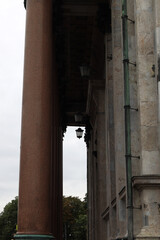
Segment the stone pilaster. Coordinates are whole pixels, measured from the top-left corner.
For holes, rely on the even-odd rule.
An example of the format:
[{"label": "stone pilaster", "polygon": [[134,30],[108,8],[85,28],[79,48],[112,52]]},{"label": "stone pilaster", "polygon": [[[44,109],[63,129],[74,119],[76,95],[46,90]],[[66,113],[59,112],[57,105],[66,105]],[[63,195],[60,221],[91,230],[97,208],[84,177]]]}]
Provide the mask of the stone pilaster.
[{"label": "stone pilaster", "polygon": [[113,66],[113,88],[114,96],[113,100],[114,108],[114,135],[115,143],[114,141],[115,147],[114,145],[115,151],[115,161],[116,183],[116,199],[117,221],[117,229],[116,233],[118,238],[124,237],[126,233],[126,218],[120,214],[125,211],[121,210],[122,205],[119,194],[126,184],[125,149],[125,133],[124,122],[125,124],[124,117],[124,90],[123,67],[123,58],[122,35],[122,18],[121,20],[122,12],[122,4],[120,0],[116,0],[112,2],[112,52],[113,58],[112,62]]},{"label": "stone pilaster", "polygon": [[51,146],[52,122],[52,92],[53,70],[52,45],[53,35],[52,16],[53,0],[31,0],[27,1],[26,30],[25,58],[24,69],[23,101],[22,120],[21,152],[20,175],[19,199],[18,222],[18,232],[14,239],[42,239],[46,240],[53,239],[51,227]]},{"label": "stone pilaster", "polygon": [[116,182],[115,161],[115,149],[114,128],[114,109],[113,100],[114,96],[113,85],[113,73],[112,68],[113,70],[112,57],[112,38],[111,34],[106,34],[105,39],[105,54],[106,74],[105,95],[105,116],[106,148],[107,149],[106,154],[106,186],[107,202],[106,209],[104,213],[105,220],[107,221],[107,236],[112,238],[116,238],[117,227],[116,222],[116,206],[117,205],[113,206],[112,201],[116,204]]},{"label": "stone pilaster", "polygon": [[[160,159],[158,145],[158,124],[157,98],[158,100],[157,91],[157,82],[154,75],[153,68],[155,55],[154,57],[154,5],[155,1],[151,0],[135,0],[135,17],[136,43],[137,55],[136,59],[137,65],[137,71],[138,93],[139,91],[138,99],[138,103],[140,122],[140,136],[141,148],[140,152],[141,158],[141,176],[147,176],[147,181],[151,180],[154,175],[160,175]],[[160,229],[159,231],[160,219],[159,207],[160,197],[160,192],[158,184],[153,186],[152,184],[146,185],[140,189],[141,197],[143,226],[140,232],[136,238],[139,239],[156,239],[160,237]]]},{"label": "stone pilaster", "polygon": [[[88,229],[89,239],[97,240],[98,239],[97,228],[98,227],[96,223],[97,215],[97,166],[97,136],[96,131],[92,130],[91,133],[91,139],[89,143],[89,146],[87,150],[87,173],[88,191],[87,189],[88,195],[88,221],[89,219],[88,225]],[[89,91],[87,102],[87,114],[91,117],[90,122],[93,129],[94,129],[96,118],[96,103],[94,98],[93,97],[91,82],[90,81],[89,89],[88,93]]]},{"label": "stone pilaster", "polygon": [[[106,239],[106,221],[101,217],[106,207],[106,166],[105,133],[105,124],[104,91],[104,86],[99,80],[95,81],[91,80],[89,85],[87,109],[87,113],[91,113],[96,117],[93,121],[91,120],[92,127],[93,127],[91,143],[89,147],[90,155],[88,160],[90,165],[88,171],[89,169],[88,175],[90,183],[89,186],[89,198],[90,196],[89,202],[91,222],[90,223],[90,235],[94,240],[102,239]],[[96,111],[93,113],[93,109]]]},{"label": "stone pilaster", "polygon": [[105,239],[105,234],[107,233],[103,230],[106,228],[106,223],[101,216],[103,212],[106,207],[106,153],[105,149],[106,145],[105,136],[105,118],[104,99],[104,90],[102,89],[98,89],[97,92],[97,207],[98,215],[97,213],[98,234],[98,238],[103,239]]}]

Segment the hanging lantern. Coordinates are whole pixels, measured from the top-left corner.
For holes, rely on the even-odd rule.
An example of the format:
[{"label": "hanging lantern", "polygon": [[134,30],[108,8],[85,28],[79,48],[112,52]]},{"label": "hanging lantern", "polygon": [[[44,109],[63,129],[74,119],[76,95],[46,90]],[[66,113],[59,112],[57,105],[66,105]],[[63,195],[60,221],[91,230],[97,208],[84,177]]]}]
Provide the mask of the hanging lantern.
[{"label": "hanging lantern", "polygon": [[79,128],[75,130],[76,132],[77,139],[78,137],[79,139],[82,138],[83,134],[83,131],[85,131],[80,128]]},{"label": "hanging lantern", "polygon": [[80,66],[80,69],[81,77],[89,77],[90,75],[90,67],[88,65],[82,64],[84,65]]},{"label": "hanging lantern", "polygon": [[79,113],[76,113],[74,117],[75,117],[75,122],[77,123],[81,123],[83,119],[83,117],[82,113],[78,112]]}]

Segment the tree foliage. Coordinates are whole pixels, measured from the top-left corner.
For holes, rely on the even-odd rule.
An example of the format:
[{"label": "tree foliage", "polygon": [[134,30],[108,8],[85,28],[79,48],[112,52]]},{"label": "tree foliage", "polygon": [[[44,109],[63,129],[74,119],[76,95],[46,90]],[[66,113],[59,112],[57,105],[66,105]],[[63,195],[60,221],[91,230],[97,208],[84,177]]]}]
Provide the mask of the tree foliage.
[{"label": "tree foliage", "polygon": [[1,213],[0,214],[0,239],[3,240],[10,240],[15,232],[16,232],[17,216],[17,211],[18,199],[16,196],[16,198],[7,204],[4,208],[3,212]]},{"label": "tree foliage", "polygon": [[67,197],[63,197],[63,239],[66,240],[86,240],[87,230],[87,196],[82,202],[78,197],[74,197],[71,196]]}]

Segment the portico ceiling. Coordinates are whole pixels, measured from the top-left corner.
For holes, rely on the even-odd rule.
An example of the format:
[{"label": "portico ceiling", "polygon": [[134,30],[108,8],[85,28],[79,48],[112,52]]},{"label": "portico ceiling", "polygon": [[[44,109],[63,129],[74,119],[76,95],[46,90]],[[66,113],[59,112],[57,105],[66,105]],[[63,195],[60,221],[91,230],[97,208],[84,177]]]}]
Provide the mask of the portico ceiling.
[{"label": "portico ceiling", "polygon": [[[60,87],[60,99],[66,125],[76,125],[74,118],[74,114],[77,112],[81,112],[85,114],[86,110],[87,95],[88,89],[88,82],[92,79],[104,79],[104,36],[103,27],[107,27],[107,23],[105,25],[104,20],[107,21],[107,17],[110,18],[109,13],[109,5],[97,0],[75,0],[77,1],[69,0],[64,0],[60,6],[59,10],[62,14],[60,23],[57,31],[56,38],[56,44],[58,64],[58,72]],[[90,78],[82,78],[80,72],[80,66],[83,64],[90,66]],[[98,23],[100,26],[101,22],[103,26],[99,28]],[[82,123],[83,126],[86,123]],[[108,21],[108,25],[110,24]]]}]

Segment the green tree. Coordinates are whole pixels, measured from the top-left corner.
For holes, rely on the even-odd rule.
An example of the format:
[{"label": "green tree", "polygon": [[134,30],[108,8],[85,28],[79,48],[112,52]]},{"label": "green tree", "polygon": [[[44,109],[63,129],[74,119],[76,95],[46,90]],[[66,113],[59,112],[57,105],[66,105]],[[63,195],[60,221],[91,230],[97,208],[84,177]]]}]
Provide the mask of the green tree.
[{"label": "green tree", "polygon": [[87,226],[87,196],[82,202],[78,197],[74,197],[71,196],[67,197],[63,197],[63,239],[66,240],[86,240]]},{"label": "green tree", "polygon": [[10,240],[13,236],[13,235],[16,231],[17,217],[17,213],[18,197],[17,197],[5,206],[3,211],[4,212],[0,213],[0,239],[3,240]]}]

